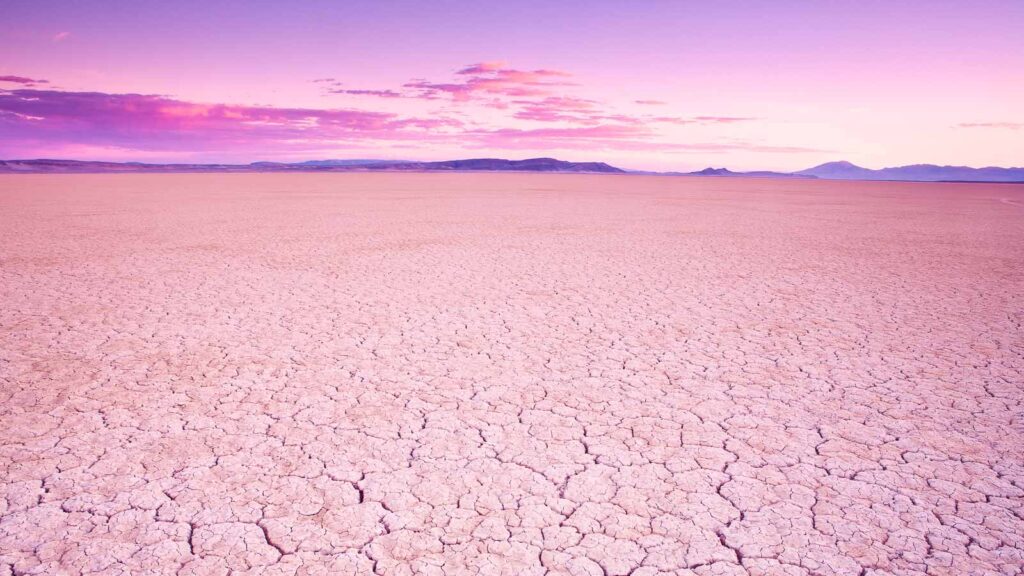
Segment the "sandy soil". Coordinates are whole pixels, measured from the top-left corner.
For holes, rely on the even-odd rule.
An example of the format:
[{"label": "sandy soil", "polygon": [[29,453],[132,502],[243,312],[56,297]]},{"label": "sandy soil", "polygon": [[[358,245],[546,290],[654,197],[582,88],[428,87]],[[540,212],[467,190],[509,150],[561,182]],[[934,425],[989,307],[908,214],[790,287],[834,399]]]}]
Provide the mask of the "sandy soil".
[{"label": "sandy soil", "polygon": [[1024,186],[821,182],[568,175],[423,174],[11,176],[0,179],[0,574],[413,574],[745,575],[1020,574],[1024,568]]}]

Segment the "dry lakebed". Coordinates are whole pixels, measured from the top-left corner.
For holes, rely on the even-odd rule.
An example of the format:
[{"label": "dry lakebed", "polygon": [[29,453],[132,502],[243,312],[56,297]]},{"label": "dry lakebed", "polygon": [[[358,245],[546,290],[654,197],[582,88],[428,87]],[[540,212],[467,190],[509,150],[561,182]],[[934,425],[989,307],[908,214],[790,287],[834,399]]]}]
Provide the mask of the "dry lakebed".
[{"label": "dry lakebed", "polygon": [[355,173],[323,174],[0,175],[0,574],[155,574],[741,576],[1020,575],[1024,561],[1024,186],[600,175]]}]

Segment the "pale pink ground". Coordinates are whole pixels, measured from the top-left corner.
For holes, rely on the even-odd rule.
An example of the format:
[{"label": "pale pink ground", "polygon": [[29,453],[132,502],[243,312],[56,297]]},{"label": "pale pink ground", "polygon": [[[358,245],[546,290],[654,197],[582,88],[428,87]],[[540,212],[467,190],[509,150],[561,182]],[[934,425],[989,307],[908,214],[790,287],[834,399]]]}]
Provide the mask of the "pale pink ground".
[{"label": "pale pink ground", "polygon": [[366,174],[294,175],[0,176],[0,574],[450,574],[941,575],[1020,574],[1024,565],[1024,391],[1024,190],[1021,186],[867,183],[603,176]]}]

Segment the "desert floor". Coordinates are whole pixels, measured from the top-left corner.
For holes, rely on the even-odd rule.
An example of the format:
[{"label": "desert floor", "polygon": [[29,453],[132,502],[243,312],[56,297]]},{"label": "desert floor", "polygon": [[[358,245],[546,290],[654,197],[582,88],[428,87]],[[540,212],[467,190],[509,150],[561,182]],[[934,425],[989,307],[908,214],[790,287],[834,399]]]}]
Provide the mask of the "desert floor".
[{"label": "desert floor", "polygon": [[741,575],[1022,574],[1024,558],[1024,186],[829,182],[620,176],[463,174],[181,174],[0,176],[0,574],[420,574]]}]

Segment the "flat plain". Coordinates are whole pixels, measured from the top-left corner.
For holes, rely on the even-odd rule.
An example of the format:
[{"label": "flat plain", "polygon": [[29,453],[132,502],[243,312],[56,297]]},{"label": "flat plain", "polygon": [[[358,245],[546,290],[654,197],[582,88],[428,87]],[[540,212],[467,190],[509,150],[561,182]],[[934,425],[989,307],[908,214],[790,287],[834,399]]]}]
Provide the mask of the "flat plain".
[{"label": "flat plain", "polygon": [[1024,186],[481,173],[469,174],[0,175],[0,574],[281,574],[874,575],[1018,575],[1024,563]]}]

